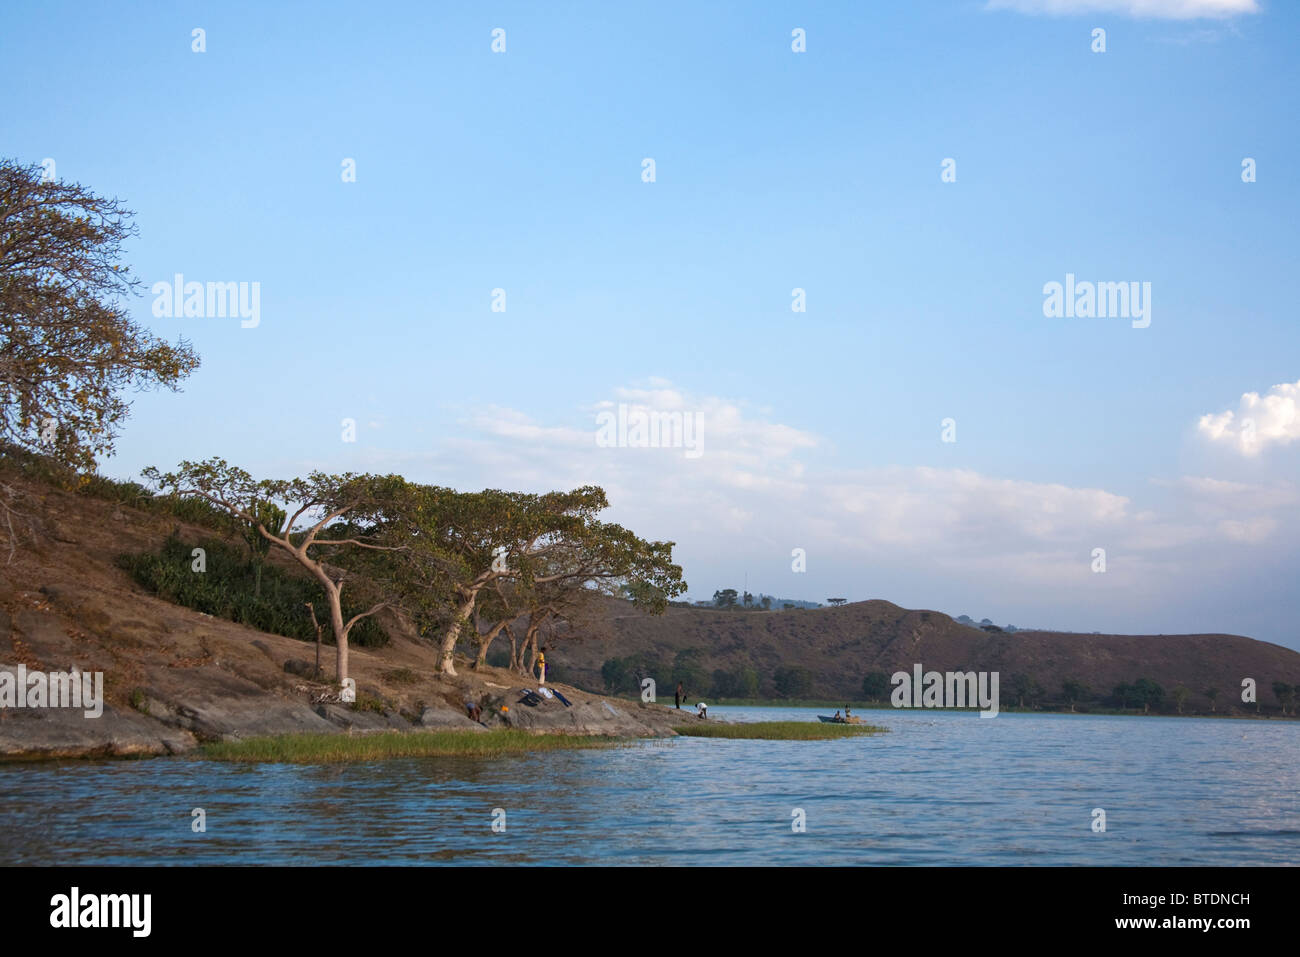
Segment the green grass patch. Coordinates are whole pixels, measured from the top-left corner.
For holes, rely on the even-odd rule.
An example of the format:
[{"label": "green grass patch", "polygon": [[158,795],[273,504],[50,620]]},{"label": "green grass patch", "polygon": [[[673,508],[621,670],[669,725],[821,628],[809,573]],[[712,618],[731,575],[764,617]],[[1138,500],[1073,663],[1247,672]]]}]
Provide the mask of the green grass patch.
[{"label": "green grass patch", "polygon": [[304,734],[260,737],[228,742],[211,743],[202,747],[202,755],[210,759],[235,762],[316,764],[378,760],[392,758],[442,756],[493,757],[534,752],[592,748],[616,745],[617,739],[599,736],[557,735],[538,735],[511,729],[500,729],[484,733],[456,730],[421,732],[383,732],[361,735],[329,734]]},{"label": "green grass patch", "polygon": [[875,726],[788,721],[727,724],[704,722],[673,727],[678,734],[687,736],[719,738],[783,740],[817,740],[832,739],[886,732],[885,728]]}]

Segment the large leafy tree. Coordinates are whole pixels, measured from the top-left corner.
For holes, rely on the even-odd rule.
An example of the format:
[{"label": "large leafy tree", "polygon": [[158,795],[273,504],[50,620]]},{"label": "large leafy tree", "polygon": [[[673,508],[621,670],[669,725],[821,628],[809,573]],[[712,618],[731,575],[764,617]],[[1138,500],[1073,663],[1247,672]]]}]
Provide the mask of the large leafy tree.
[{"label": "large leafy tree", "polygon": [[[643,541],[622,527],[600,522],[596,516],[608,506],[604,491],[589,485],[569,492],[537,494],[487,490],[470,494],[439,487],[420,487],[415,505],[387,530],[387,542],[404,550],[399,559],[387,562],[403,608],[425,633],[435,630],[439,633],[441,671],[455,675],[454,650],[467,625],[477,626],[479,638],[478,661],[484,661],[492,638],[522,616],[527,618],[524,648],[536,649],[536,635],[545,624],[576,616],[588,590],[613,589],[622,583],[634,583],[642,592],[639,604],[655,612],[663,609],[669,597],[682,593],[681,568],[671,563],[672,543]],[[495,623],[484,626],[482,600],[490,600]],[[519,668],[523,649],[516,647],[512,662]]]},{"label": "large leafy tree", "polygon": [[130,320],[125,300],[141,286],[122,262],[123,243],[136,233],[130,213],[118,200],[100,197],[79,185],[44,180],[42,167],[0,159],[0,441],[26,450],[43,452],[79,469],[92,470],[97,454],[109,453],[130,406],[122,393],[161,386],[172,389],[199,364],[196,356],[182,339],[170,346]]},{"label": "large leafy tree", "polygon": [[[409,550],[409,559],[397,563],[408,584],[402,590],[411,614],[418,621],[446,615],[440,639],[440,670],[455,675],[454,652],[464,626],[472,620],[481,592],[504,579],[531,585],[541,563],[607,504],[602,490],[589,486],[567,493],[530,494],[489,490],[467,494],[444,488],[425,487],[408,525],[394,542]],[[450,595],[451,609],[447,615],[444,595]]]},{"label": "large leafy tree", "polygon": [[516,584],[517,601],[527,615],[523,642],[516,647],[512,640],[512,663],[517,670],[528,673],[534,665],[543,630],[550,640],[597,635],[609,624],[603,599],[622,594],[636,607],[651,614],[661,614],[670,599],[686,591],[680,567],[671,561],[673,543],[646,541],[619,525],[592,520],[575,530]]},{"label": "large leafy tree", "polygon": [[[686,591],[679,566],[672,562],[672,543],[647,541],[616,524],[591,521],[556,548],[534,568],[528,578],[510,584],[514,617],[525,616],[523,643],[515,643],[513,631],[506,630],[512,640],[511,663],[520,672],[530,671],[537,654],[540,636],[545,633],[549,640],[603,636],[609,624],[607,598],[621,596],[649,614],[661,614],[670,599]],[[481,638],[480,662],[486,657],[486,647]]]},{"label": "large leafy tree", "polygon": [[1062,693],[1069,705],[1072,713],[1075,709],[1076,703],[1083,699],[1089,692],[1087,686],[1077,679],[1071,678],[1067,678],[1062,681]]},{"label": "large leafy tree", "polygon": [[[376,581],[360,572],[379,566],[348,560],[350,553],[393,552],[403,548],[386,540],[385,533],[414,502],[413,487],[399,476],[312,473],[305,479],[255,481],[249,474],[217,457],[203,462],[182,462],[176,471],[164,474],[152,467],[143,471],[145,477],[167,493],[200,496],[240,520],[271,545],[284,550],[316,579],[324,590],[337,649],[337,679],[341,684],[348,676],[348,635],[358,622],[392,604],[389,598],[376,589]],[[345,621],[342,610],[343,587],[355,582],[359,588],[373,591],[371,606]]]}]

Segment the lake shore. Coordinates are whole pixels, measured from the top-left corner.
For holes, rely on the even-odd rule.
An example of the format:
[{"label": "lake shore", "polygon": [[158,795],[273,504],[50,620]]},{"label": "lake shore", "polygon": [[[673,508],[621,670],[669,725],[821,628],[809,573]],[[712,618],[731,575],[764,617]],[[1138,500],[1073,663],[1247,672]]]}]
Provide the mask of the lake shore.
[{"label": "lake shore", "polygon": [[[1146,717],[1155,718],[1208,718],[1245,720],[1296,721],[1298,716],[1291,714],[1241,712],[1237,713],[1188,711],[1182,713],[1163,711],[1146,713],[1136,709],[1112,709],[1096,707],[1080,707],[1073,711],[1063,708],[1032,708],[1003,705],[999,706],[999,713],[1050,715]],[[728,699],[722,698],[710,703],[717,707],[768,708],[811,708],[822,709],[830,713],[834,710],[842,710],[846,702],[832,704],[823,700],[809,699],[776,700],[770,699]],[[932,711],[937,710],[978,713],[980,708],[896,708],[887,701],[868,702],[851,700],[846,704],[854,711]]]}]

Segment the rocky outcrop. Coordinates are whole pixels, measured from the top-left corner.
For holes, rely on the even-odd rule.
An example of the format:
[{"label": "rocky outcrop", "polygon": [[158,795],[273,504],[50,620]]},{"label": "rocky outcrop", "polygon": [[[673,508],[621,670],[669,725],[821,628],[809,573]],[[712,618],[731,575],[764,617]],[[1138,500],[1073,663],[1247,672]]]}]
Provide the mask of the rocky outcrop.
[{"label": "rocky outcrop", "polygon": [[198,741],[190,732],[169,727],[138,714],[107,706],[99,717],[87,718],[81,710],[59,709],[17,709],[0,711],[0,759],[44,759],[102,757],[139,757],[180,753],[194,748]]},{"label": "rocky outcrop", "polygon": [[628,737],[649,737],[673,734],[672,725],[697,721],[690,712],[675,711],[659,705],[621,701],[614,702],[570,690],[564,692],[572,704],[566,706],[557,698],[543,699],[534,707],[517,702],[498,718],[506,726],[529,731],[576,734],[589,734]]}]

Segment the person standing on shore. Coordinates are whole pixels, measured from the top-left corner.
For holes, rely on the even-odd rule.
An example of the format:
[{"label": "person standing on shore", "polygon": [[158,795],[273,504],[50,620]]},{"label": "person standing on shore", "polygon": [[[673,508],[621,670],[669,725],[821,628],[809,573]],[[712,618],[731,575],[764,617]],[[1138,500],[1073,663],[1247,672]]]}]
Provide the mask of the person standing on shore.
[{"label": "person standing on shore", "polygon": [[546,680],[546,665],[545,654],[546,648],[544,645],[539,651],[537,662],[538,675],[540,684],[544,685]]},{"label": "person standing on shore", "polygon": [[684,690],[682,682],[679,681],[676,688],[675,695],[675,707],[680,710],[681,701],[685,698]]}]

